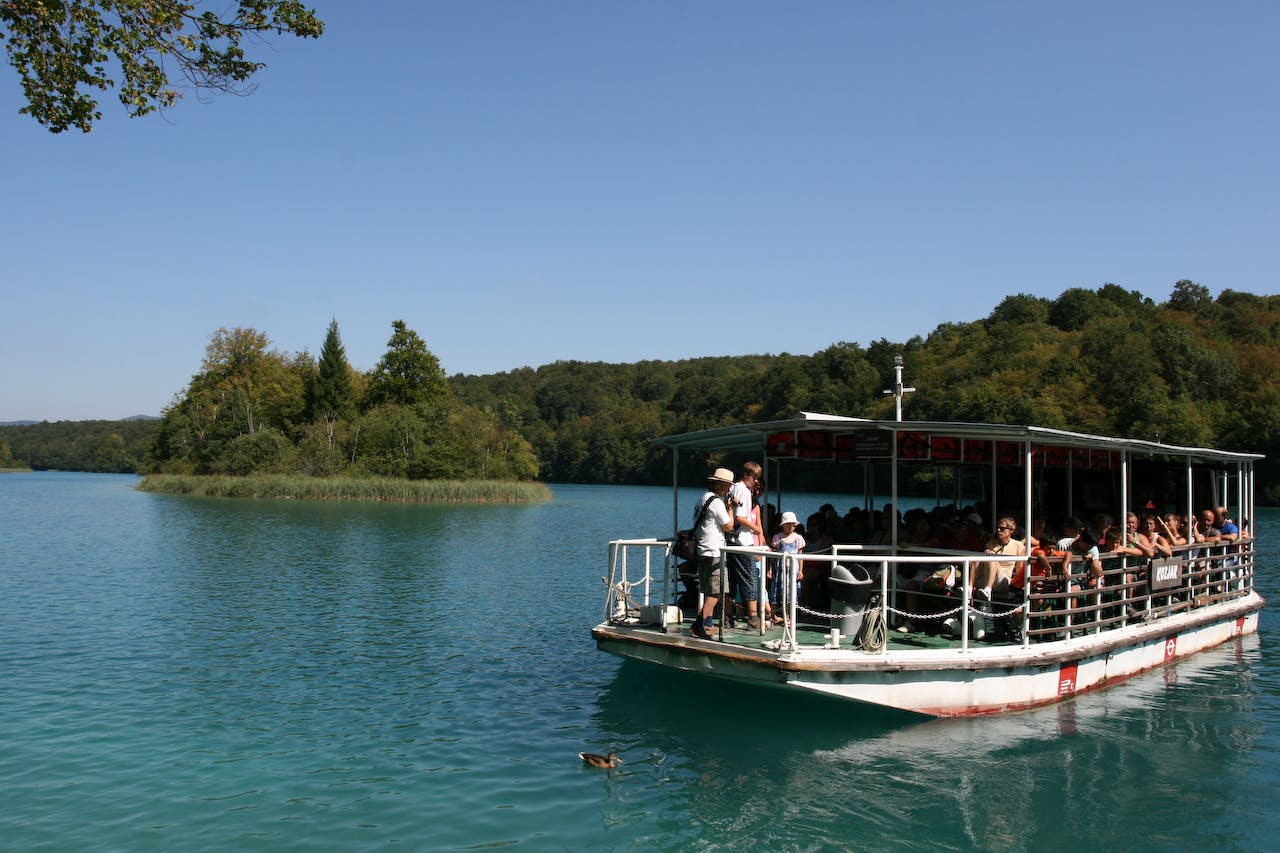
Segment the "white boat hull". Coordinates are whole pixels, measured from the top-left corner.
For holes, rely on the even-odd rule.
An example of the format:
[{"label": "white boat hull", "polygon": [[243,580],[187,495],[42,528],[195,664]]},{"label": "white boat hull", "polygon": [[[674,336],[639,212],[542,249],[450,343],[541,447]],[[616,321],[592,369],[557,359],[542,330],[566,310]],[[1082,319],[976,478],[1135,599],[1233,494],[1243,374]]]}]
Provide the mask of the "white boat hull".
[{"label": "white boat hull", "polygon": [[1263,599],[1252,592],[1246,597],[1159,620],[1082,638],[1021,646],[981,646],[965,651],[954,649],[893,651],[876,654],[846,649],[805,648],[777,652],[699,640],[654,630],[603,624],[592,631],[602,651],[692,672],[811,691],[861,703],[939,717],[989,714],[1048,705],[1099,688],[1256,631]]}]

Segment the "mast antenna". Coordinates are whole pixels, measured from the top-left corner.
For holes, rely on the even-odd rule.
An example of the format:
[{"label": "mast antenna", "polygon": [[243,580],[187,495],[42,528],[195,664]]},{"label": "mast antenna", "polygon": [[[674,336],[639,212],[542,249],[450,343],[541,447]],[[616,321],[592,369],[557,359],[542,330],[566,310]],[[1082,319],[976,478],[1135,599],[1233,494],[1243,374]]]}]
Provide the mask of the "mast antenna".
[{"label": "mast antenna", "polygon": [[895,384],[893,389],[889,389],[882,391],[886,395],[893,395],[895,398],[896,420],[902,422],[902,404],[904,394],[916,391],[915,387],[904,387],[902,378],[903,372],[903,357],[899,355],[894,356],[895,372]]}]

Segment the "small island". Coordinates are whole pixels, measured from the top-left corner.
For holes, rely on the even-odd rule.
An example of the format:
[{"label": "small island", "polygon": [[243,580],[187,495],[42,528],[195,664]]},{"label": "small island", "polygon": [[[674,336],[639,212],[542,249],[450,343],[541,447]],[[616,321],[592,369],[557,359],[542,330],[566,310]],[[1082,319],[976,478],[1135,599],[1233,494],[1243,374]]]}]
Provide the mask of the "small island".
[{"label": "small island", "polygon": [[394,321],[386,352],[374,368],[362,374],[348,364],[335,319],[329,325],[318,361],[305,351],[291,355],[272,349],[266,335],[252,328],[219,329],[208,344],[205,359],[187,387],[164,412],[155,433],[140,490],[210,496],[451,503],[529,503],[550,500],[550,488],[534,480],[540,467],[531,446],[510,419],[490,410],[461,403],[454,397],[442,368],[421,338],[401,320]]}]

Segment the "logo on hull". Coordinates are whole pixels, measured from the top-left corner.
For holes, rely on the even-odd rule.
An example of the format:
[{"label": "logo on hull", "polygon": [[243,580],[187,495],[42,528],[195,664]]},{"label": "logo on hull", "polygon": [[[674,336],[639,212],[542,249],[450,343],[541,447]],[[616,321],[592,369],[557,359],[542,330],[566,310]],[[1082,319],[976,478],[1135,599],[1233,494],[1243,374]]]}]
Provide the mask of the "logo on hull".
[{"label": "logo on hull", "polygon": [[1058,690],[1058,694],[1059,698],[1072,696],[1076,692],[1078,673],[1078,661],[1063,663],[1060,668]]}]

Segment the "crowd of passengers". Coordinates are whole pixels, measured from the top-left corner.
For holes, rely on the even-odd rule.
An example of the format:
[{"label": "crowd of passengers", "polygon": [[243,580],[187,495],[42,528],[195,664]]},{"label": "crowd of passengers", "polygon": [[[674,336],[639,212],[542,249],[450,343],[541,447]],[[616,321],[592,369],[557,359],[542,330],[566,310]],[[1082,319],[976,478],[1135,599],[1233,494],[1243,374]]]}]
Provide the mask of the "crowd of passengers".
[{"label": "crowd of passengers", "polygon": [[[1225,506],[1200,510],[1190,524],[1176,512],[1127,512],[1124,527],[1106,514],[1094,515],[1089,523],[1073,515],[1052,523],[1042,516],[1034,517],[1030,534],[1011,516],[998,517],[994,526],[983,522],[988,508],[980,503],[968,506],[942,505],[929,510],[917,507],[897,515],[889,504],[871,512],[855,506],[842,516],[827,502],[801,524],[790,511],[776,516],[771,507],[762,507],[764,519],[778,519],[765,530],[765,539],[775,541],[778,537],[801,540],[800,553],[829,553],[835,544],[859,544],[870,547],[891,547],[895,523],[899,549],[934,548],[1015,557],[1026,556],[1029,542],[1032,577],[1047,579],[1054,590],[1068,589],[1072,593],[1104,587],[1107,567],[1119,565],[1132,569],[1112,583],[1134,583],[1150,558],[1172,556],[1175,547],[1228,545],[1246,537]],[[960,597],[961,572],[955,564],[940,567],[901,564],[894,580],[899,593],[895,610],[905,613],[892,628],[905,635],[917,631],[959,635],[961,626],[955,618],[928,620],[929,613],[955,609],[950,603]],[[1026,562],[1011,560],[973,564],[969,595],[980,612],[997,613],[1023,598]],[[801,565],[797,601],[808,610],[823,612],[829,605],[829,562],[811,561]],[[970,626],[970,638],[1021,641],[1020,618],[978,615]],[[773,611],[777,611],[781,584],[773,576],[779,567],[766,569]],[[1123,607],[1126,619],[1140,619],[1144,614],[1129,604]]]},{"label": "crowd of passengers", "polygon": [[[1021,618],[1000,617],[1023,599],[1028,562],[1016,558],[1029,554],[1033,589],[1074,593],[1142,580],[1148,559],[1172,556],[1176,547],[1228,545],[1249,537],[1247,520],[1242,531],[1225,506],[1202,509],[1189,521],[1177,513],[1158,514],[1151,503],[1144,511],[1126,513],[1121,526],[1108,514],[1097,514],[1087,523],[1075,515],[1052,521],[1036,515],[1028,533],[1010,513],[986,523],[988,509],[983,502],[960,507],[950,504],[898,513],[888,504],[878,511],[852,507],[841,516],[832,504],[824,504],[801,523],[793,511],[779,512],[761,498],[767,491],[759,464],[748,462],[738,476],[723,468],[708,477],[708,488],[694,525],[713,534],[720,529],[724,544],[766,546],[773,551],[803,555],[830,554],[834,545],[855,544],[870,548],[929,549],[1008,556],[1012,559],[971,563],[970,600],[989,616],[970,624],[971,638],[1020,641]],[[744,619],[750,628],[783,624],[781,560],[765,560],[765,590],[756,590],[758,567],[754,558],[741,554],[729,554],[727,579],[719,576],[716,543],[698,533],[698,577],[684,575],[694,596],[699,586],[706,594],[691,633],[708,637],[718,598],[727,598],[726,620]],[[931,615],[955,609],[952,601],[963,597],[963,577],[958,566],[901,563],[895,573],[896,610],[906,614],[892,627],[900,633],[926,631],[959,635],[960,627],[955,617],[931,619]],[[820,614],[830,609],[830,561],[800,561],[795,596],[802,610]],[[1146,615],[1125,603],[1125,618],[1142,619]],[[1107,572],[1119,565],[1125,572]]]}]

